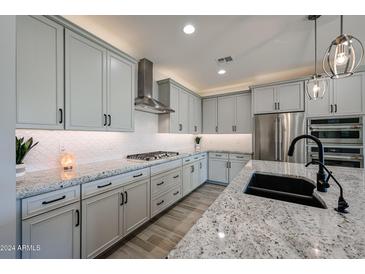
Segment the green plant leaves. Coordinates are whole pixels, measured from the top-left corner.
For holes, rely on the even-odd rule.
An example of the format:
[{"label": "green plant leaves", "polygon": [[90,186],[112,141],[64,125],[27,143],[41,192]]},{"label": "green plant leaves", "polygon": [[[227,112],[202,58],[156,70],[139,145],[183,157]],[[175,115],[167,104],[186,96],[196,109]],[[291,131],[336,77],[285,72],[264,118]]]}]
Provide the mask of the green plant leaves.
[{"label": "green plant leaves", "polygon": [[15,137],[16,139],[16,164],[22,164],[25,157],[29,151],[39,143],[40,142],[36,142],[34,145],[33,143],[33,139],[32,137],[28,139],[28,140],[24,142],[24,137],[21,138]]}]

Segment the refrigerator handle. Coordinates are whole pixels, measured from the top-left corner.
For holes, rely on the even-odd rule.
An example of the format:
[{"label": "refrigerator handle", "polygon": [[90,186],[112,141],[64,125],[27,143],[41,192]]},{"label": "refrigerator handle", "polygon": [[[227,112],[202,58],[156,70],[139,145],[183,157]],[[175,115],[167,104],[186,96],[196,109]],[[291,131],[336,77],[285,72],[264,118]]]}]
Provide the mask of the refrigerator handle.
[{"label": "refrigerator handle", "polygon": [[275,122],[274,126],[275,130],[275,135],[274,133],[275,137],[274,136],[275,140],[274,138],[275,148],[275,158],[276,162],[278,159],[278,116],[275,117]]},{"label": "refrigerator handle", "polygon": [[280,116],[278,116],[278,124],[277,122],[278,126],[278,160],[280,161],[284,160],[281,158],[282,152],[282,127],[281,123],[282,123]]}]

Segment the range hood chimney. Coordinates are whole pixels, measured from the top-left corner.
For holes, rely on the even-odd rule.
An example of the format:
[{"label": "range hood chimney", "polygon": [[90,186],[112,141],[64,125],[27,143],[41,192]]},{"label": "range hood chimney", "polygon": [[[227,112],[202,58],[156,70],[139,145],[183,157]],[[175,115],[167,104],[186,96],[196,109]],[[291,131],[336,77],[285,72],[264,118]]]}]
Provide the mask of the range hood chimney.
[{"label": "range hood chimney", "polygon": [[164,114],[172,112],[176,112],[174,110],[156,100],[152,98],[153,84],[153,63],[149,60],[144,58],[139,61],[138,66],[138,96],[135,100],[135,109],[141,111],[157,114]]}]

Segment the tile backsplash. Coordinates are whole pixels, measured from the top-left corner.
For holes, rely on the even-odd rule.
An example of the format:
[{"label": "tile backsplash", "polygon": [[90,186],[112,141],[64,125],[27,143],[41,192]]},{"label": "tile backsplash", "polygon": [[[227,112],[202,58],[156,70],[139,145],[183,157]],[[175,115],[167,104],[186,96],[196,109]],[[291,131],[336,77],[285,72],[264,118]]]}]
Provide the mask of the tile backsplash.
[{"label": "tile backsplash", "polygon": [[[122,158],[129,154],[139,153],[157,150],[186,151],[192,151],[194,148],[194,136],[189,134],[162,134],[158,133],[158,116],[151,114],[135,111],[135,132],[128,133],[114,132],[67,131],[47,130],[32,130],[20,129],[16,130],[16,134],[19,138],[23,136],[27,138],[31,137],[40,143],[26,156],[25,162],[28,171],[33,171],[54,168],[59,166],[60,147],[64,147],[66,151],[71,152],[75,155],[77,164],[81,164]],[[202,149],[219,149],[236,150],[244,152],[251,152],[251,135],[203,135],[202,144]]]}]

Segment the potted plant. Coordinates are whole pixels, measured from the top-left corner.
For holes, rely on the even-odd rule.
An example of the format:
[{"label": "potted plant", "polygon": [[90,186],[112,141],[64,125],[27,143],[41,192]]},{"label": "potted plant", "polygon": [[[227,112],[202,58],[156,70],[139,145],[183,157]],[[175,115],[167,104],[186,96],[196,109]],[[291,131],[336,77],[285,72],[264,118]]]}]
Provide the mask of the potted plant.
[{"label": "potted plant", "polygon": [[198,136],[196,136],[195,139],[195,151],[198,152],[201,150],[200,142],[201,142],[202,137]]},{"label": "potted plant", "polygon": [[23,162],[24,159],[27,154],[32,148],[38,144],[38,142],[37,142],[33,144],[33,138],[30,138],[26,141],[24,141],[24,137],[20,138],[16,137],[16,177],[24,176],[25,172],[25,165]]}]

